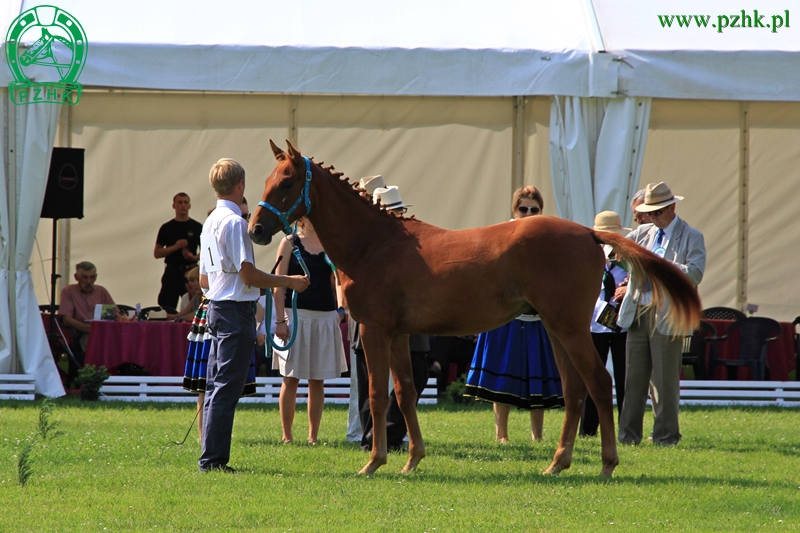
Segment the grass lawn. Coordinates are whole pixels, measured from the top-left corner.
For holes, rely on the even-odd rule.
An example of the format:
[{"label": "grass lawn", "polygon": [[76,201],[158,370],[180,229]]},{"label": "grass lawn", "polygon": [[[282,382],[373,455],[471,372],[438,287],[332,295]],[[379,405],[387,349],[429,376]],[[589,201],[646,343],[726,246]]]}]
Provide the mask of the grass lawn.
[{"label": "grass lawn", "polygon": [[[281,444],[277,405],[241,405],[237,411],[231,463],[241,474],[197,473],[199,449],[194,429],[183,446],[167,445],[183,438],[194,414],[192,405],[82,403],[74,399],[57,400],[50,417],[62,434],[35,441],[31,456],[32,475],[25,486],[18,484],[17,459],[24,441],[36,435],[41,402],[0,402],[0,532],[173,531],[275,531],[279,532],[358,531],[441,532],[533,531],[800,531],[800,413],[795,409],[759,408],[685,408],[680,415],[684,439],[677,447],[661,448],[648,444],[620,447],[620,465],[611,481],[599,479],[600,451],[598,438],[579,439],[571,469],[553,478],[539,474],[549,465],[558,439],[563,411],[546,413],[544,443],[529,442],[526,412],[512,412],[510,423],[511,445],[496,445],[490,405],[419,407],[428,456],[413,475],[399,475],[406,454],[390,453],[389,462],[371,479],[355,475],[367,460],[367,454],[345,440],[346,406],[326,406],[318,446]],[[303,441],[307,427],[305,407],[298,408],[294,436]]]}]

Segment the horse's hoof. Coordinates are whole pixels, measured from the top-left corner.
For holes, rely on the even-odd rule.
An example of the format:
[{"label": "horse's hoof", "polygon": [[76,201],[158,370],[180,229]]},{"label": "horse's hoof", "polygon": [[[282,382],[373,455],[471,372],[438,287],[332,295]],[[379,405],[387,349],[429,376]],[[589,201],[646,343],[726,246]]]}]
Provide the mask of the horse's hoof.
[{"label": "horse's hoof", "polygon": [[381,462],[375,461],[369,461],[359,472],[360,475],[365,475],[370,476],[382,466],[386,461]]},{"label": "horse's hoof", "polygon": [[400,472],[405,474],[415,471],[417,466],[422,458],[421,456],[417,458],[410,458],[406,464]]},{"label": "horse's hoof", "polygon": [[556,463],[552,463],[546,470],[541,473],[544,475],[556,475],[565,470],[569,468],[569,465],[565,466]]}]

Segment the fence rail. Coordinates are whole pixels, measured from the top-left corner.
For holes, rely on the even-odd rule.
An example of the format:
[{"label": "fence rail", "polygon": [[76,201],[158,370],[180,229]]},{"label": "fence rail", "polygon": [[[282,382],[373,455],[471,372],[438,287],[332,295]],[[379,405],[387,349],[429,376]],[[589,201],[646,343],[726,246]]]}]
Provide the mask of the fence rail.
[{"label": "fence rail", "polygon": [[[685,380],[680,382],[681,392],[681,405],[765,406],[800,407],[800,382],[754,381],[705,381]],[[183,377],[131,376],[111,376],[100,389],[101,400],[114,401],[195,402],[197,394],[182,389]],[[34,400],[35,376],[22,374],[16,375],[0,374],[0,400]],[[256,395],[240,399],[241,403],[277,403],[283,378],[275,377],[261,377],[256,379]],[[326,403],[349,403],[350,377],[325,380],[324,391]],[[419,403],[433,404],[437,402],[436,381],[430,378]],[[301,380],[298,389],[298,402],[306,402],[308,392],[307,381]]]}]

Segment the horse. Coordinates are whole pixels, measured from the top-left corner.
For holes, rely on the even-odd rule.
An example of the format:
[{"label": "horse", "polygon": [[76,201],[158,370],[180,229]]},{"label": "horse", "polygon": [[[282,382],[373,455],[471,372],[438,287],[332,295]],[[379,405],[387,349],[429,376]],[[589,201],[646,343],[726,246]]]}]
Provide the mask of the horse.
[{"label": "horse", "polygon": [[388,404],[388,376],[391,368],[398,403],[404,416],[409,434],[408,459],[401,472],[412,472],[426,454],[417,416],[409,348],[409,334],[462,335],[492,330],[533,309],[538,312],[550,338],[561,377],[565,403],[565,415],[556,452],[544,474],[556,474],[570,467],[582,406],[587,390],[597,406],[601,431],[602,476],[610,477],[618,464],[611,381],[591,340],[590,325],[606,260],[601,245],[610,244],[619,258],[626,261],[639,287],[649,280],[656,309],[666,309],[673,330],[692,331],[699,323],[702,304],[687,277],[673,265],[626,238],[553,217],[539,216],[472,229],[446,230],[414,218],[391,213],[370,201],[365,191],[333,168],[305,157],[287,141],[287,152],[269,141],[278,164],[266,179],[263,195],[247,230],[254,244],[267,245],[278,231],[290,232],[289,224],[304,215],[310,219],[328,256],[337,269],[349,313],[358,322],[368,368],[370,406],[374,424],[371,456],[359,473],[370,475],[387,462],[386,415]]}]

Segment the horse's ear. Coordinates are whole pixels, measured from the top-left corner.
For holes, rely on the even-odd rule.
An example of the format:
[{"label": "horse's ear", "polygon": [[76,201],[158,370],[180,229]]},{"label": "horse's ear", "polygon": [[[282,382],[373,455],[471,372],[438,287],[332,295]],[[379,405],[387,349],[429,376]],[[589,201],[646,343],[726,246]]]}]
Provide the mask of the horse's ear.
[{"label": "horse's ear", "polygon": [[302,156],[300,152],[292,146],[292,145],[287,139],[286,142],[288,149],[287,151],[290,158],[296,163],[300,163],[302,159]]},{"label": "horse's ear", "polygon": [[277,160],[282,161],[286,159],[286,155],[270,138],[270,145],[273,152]]}]

